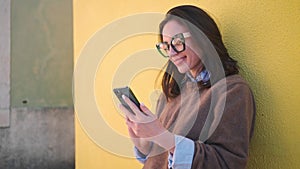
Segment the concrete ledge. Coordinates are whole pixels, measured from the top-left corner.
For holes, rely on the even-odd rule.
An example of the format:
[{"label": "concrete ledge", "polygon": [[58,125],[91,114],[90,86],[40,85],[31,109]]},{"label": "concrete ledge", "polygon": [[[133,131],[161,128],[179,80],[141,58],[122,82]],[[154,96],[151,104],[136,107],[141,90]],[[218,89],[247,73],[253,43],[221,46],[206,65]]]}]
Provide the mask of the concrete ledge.
[{"label": "concrete ledge", "polygon": [[11,121],[10,128],[6,128],[0,129],[0,169],[22,169],[26,168],[35,169],[75,169],[75,144],[74,137],[75,139],[74,124],[74,112],[73,108],[11,108]]},{"label": "concrete ledge", "polygon": [[0,109],[0,128],[7,127],[9,127],[10,123],[10,118],[9,115],[10,115],[9,111],[10,113],[9,109]]}]

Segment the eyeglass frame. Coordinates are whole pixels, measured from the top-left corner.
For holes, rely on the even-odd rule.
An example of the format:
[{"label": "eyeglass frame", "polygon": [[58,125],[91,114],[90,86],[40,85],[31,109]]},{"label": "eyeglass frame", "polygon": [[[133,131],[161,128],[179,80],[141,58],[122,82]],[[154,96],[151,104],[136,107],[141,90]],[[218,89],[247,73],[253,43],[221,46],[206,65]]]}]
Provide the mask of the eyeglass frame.
[{"label": "eyeglass frame", "polygon": [[[191,37],[191,33],[189,32],[185,32],[183,33],[179,33],[173,36],[170,42],[170,44],[169,44],[166,42],[161,42],[156,44],[156,47],[158,51],[162,56],[167,58],[171,56],[167,55],[164,55],[162,51],[161,50],[160,45],[163,44],[167,45],[168,48],[166,49],[170,50],[170,45],[172,48],[177,54],[182,52],[185,51],[186,48],[185,43],[185,38]],[[173,43],[172,43],[175,38],[179,38],[177,37],[182,38],[183,45],[183,49],[180,51],[177,50]]]}]

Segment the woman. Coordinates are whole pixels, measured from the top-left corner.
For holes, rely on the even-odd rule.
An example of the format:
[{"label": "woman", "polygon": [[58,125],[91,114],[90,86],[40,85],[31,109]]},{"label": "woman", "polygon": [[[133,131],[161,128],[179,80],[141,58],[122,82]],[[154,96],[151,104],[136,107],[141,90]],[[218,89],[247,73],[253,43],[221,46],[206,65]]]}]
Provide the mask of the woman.
[{"label": "woman", "polygon": [[165,18],[160,25],[160,42],[156,46],[159,52],[165,57],[169,58],[162,80],[162,87],[163,93],[159,98],[155,115],[151,113],[147,107],[141,104],[142,113],[126,96],[122,97],[130,106],[136,115],[131,114],[126,108],[120,105],[120,109],[126,114],[129,134],[135,146],[136,155],[138,160],[144,163],[144,168],[159,169],[169,168],[178,169],[222,169],[227,168],[238,169],[245,168],[248,157],[249,142],[253,132],[255,113],[255,106],[252,92],[247,84],[238,73],[237,62],[230,57],[222,41],[221,35],[216,24],[210,16],[200,8],[189,5],[183,5],[169,10]]}]

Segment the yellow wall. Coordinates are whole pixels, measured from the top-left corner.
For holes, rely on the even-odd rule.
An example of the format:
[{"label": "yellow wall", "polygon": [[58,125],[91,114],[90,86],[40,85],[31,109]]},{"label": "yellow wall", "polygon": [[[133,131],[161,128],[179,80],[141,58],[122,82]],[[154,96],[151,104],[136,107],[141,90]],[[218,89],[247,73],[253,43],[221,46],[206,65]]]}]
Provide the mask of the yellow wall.
[{"label": "yellow wall", "polygon": [[[257,117],[255,134],[251,144],[250,159],[248,169],[282,168],[289,169],[297,168],[300,164],[299,158],[300,154],[300,136],[299,132],[300,116],[299,109],[300,92],[299,87],[300,81],[300,50],[299,46],[300,38],[300,1],[296,0],[283,1],[275,0],[258,1],[248,0],[243,1],[237,0],[223,1],[211,0],[195,1],[163,0],[159,1],[149,0],[140,1],[136,0],[113,0],[109,1],[89,0],[74,0],[74,41],[75,63],[80,64],[82,60],[91,58],[96,54],[108,49],[100,45],[113,40],[108,37],[117,35],[118,31],[105,33],[104,29],[108,27],[113,30],[118,27],[119,19],[127,16],[149,12],[165,13],[169,8],[179,4],[195,4],[207,10],[216,18],[222,32],[224,40],[231,55],[238,60],[241,68],[241,73],[252,87],[257,101]],[[128,78],[116,75],[114,70],[123,65],[125,69],[119,70],[125,75],[136,69],[128,64],[126,58],[136,59],[135,63],[144,64],[153,58],[154,65],[158,65],[164,62],[158,55],[154,54],[152,50],[146,51],[140,50],[152,48],[157,36],[145,34],[126,38],[114,45],[112,49],[107,52],[102,60],[91,60],[85,65],[86,75],[82,80],[90,78],[88,72],[94,71],[95,61],[99,61],[95,74],[91,75],[95,80],[93,85],[86,87],[87,93],[90,87],[95,96],[95,102],[103,120],[118,136],[114,138],[105,127],[97,123],[97,118],[88,117],[85,122],[83,118],[89,113],[88,107],[86,114],[79,114],[79,109],[84,105],[89,106],[89,102],[82,105],[78,97],[86,94],[76,89],[75,82],[75,104],[77,113],[76,124],[76,169],[83,169],[138,168],[142,166],[133,159],[128,157],[126,153],[116,152],[114,148],[127,150],[128,140],[123,143],[123,139],[115,140],[115,138],[126,138],[126,130],[123,118],[119,115],[113,103],[111,88],[126,83]],[[141,100],[145,101],[146,105],[151,106],[152,100],[148,98],[154,88],[156,69],[147,69],[137,68],[140,72],[132,77],[130,83]],[[137,26],[142,27],[148,23],[156,23],[157,18],[155,14],[154,20],[138,21]],[[125,31],[135,28],[133,26],[125,27],[121,23],[120,26]],[[92,46],[93,50],[87,52],[87,46]],[[118,143],[110,147],[103,144]],[[75,66],[75,76],[77,71],[78,67]],[[153,24],[154,28],[149,29],[155,29],[157,25]],[[83,126],[88,123],[93,125]],[[109,27],[116,23],[113,27]]]}]

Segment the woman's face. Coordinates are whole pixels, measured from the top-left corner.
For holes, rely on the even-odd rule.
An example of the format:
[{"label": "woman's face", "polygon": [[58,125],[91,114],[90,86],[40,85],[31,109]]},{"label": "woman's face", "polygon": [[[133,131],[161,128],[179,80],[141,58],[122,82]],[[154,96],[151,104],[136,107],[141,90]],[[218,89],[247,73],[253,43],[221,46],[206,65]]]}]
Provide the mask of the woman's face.
[{"label": "woman's face", "polygon": [[178,69],[179,73],[185,73],[189,71],[195,77],[201,70],[203,66],[203,65],[200,59],[200,54],[197,54],[195,49],[196,45],[193,43],[192,38],[194,37],[189,37],[185,38],[185,46],[186,46],[184,51],[178,53],[172,48],[170,44],[173,36],[178,34],[181,33],[189,32],[189,30],[178,22],[174,20],[171,20],[167,22],[163,28],[162,32],[163,38],[163,42],[167,42],[168,43],[170,47],[168,52],[169,56],[169,59],[175,64]]}]

